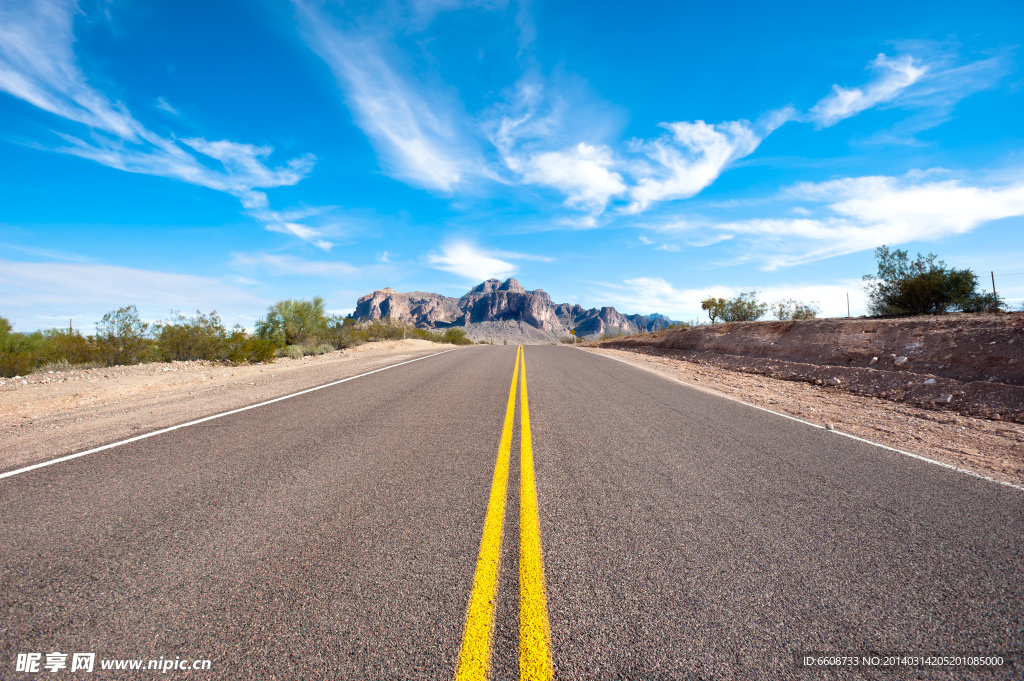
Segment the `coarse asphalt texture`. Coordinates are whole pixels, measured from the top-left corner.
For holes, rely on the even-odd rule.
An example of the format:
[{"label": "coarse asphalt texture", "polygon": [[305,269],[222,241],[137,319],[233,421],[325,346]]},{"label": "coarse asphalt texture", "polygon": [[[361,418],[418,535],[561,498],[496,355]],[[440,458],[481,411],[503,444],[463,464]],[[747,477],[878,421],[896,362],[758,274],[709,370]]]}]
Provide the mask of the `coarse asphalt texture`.
[{"label": "coarse asphalt texture", "polygon": [[[476,346],[449,352],[288,399],[0,480],[0,678],[46,677],[264,679],[452,679],[455,672],[516,356],[515,346]],[[1024,492],[937,466],[699,391],[613,360],[567,347],[526,346],[525,364],[555,678],[567,679],[1024,678]],[[491,679],[518,678],[519,406],[507,492]],[[95,652],[98,659],[210,659],[210,671],[118,672],[31,674],[15,671],[18,653]],[[810,652],[845,654],[1003,654],[1011,662],[999,668],[800,668],[795,657]]]}]

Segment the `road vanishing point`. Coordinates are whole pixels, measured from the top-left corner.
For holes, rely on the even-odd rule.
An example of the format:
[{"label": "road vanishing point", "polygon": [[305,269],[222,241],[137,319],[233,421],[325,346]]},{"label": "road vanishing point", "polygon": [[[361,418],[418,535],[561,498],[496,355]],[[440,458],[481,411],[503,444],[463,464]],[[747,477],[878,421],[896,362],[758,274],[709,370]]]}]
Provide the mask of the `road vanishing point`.
[{"label": "road vanishing point", "polygon": [[[565,346],[474,346],[419,358],[291,396],[3,475],[0,481],[0,678],[419,679],[1024,679],[1024,490],[970,475],[689,387],[603,356]],[[18,655],[93,652],[98,659],[210,659],[209,671],[17,672]],[[808,656],[1003,656],[1002,666],[874,666],[811,668],[798,662]]]}]

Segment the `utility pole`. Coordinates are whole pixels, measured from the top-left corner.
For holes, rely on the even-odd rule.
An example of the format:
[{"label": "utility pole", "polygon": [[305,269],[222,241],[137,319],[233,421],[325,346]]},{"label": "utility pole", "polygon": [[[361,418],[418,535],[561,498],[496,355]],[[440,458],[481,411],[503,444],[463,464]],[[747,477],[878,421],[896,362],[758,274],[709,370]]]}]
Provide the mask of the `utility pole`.
[{"label": "utility pole", "polygon": [[994,277],[994,271],[990,271],[993,289],[993,296],[996,297],[997,293],[996,294],[996,289]]}]

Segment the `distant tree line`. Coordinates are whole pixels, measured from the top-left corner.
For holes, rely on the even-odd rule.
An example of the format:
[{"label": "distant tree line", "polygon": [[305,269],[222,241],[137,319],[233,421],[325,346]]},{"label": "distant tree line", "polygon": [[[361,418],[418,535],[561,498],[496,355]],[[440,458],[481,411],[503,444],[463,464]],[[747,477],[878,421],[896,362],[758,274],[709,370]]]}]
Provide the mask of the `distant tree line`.
[{"label": "distant tree line", "polygon": [[320,354],[373,341],[409,338],[418,338],[440,343],[471,344],[462,327],[431,331],[388,319],[359,322],[353,318],[326,314],[323,298],[315,297],[311,300],[282,300],[270,306],[266,316],[257,322],[254,333],[250,334],[237,325],[229,330],[216,311],[205,314],[197,310],[193,317],[172,310],[171,319],[150,324],[142,321],[134,304],[106,313],[96,325],[96,334],[85,335],[72,327],[24,333],[15,332],[8,319],[0,317],[0,376],[9,377],[40,371],[136,364],[144,362],[206,360],[241,364],[273,361],[278,356],[300,357]]}]

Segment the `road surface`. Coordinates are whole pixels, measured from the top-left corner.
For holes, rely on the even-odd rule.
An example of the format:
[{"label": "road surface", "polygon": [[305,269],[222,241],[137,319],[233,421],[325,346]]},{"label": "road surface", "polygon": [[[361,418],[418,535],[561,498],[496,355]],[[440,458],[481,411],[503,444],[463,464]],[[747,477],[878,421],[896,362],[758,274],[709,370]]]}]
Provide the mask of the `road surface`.
[{"label": "road surface", "polygon": [[[868,678],[1020,678],[1024,673],[1024,493],[690,388],[602,356],[567,347],[527,346],[523,352],[532,448],[524,447],[523,376],[514,346],[475,346],[429,357],[316,391],[0,479],[0,678],[437,679],[469,678],[487,668],[492,679],[510,679],[535,674],[571,679]],[[1011,662],[995,668],[877,667],[870,657],[892,654],[1001,655]],[[858,668],[808,670],[794,660],[813,652],[857,657]],[[40,670],[54,651],[69,656],[56,674],[19,671],[35,652]],[[149,662],[209,661],[209,670],[146,671]],[[94,672],[70,672],[74,653],[95,653]],[[103,660],[142,661],[143,671],[101,671]],[[522,466],[521,450],[532,451],[532,466]],[[500,483],[503,450],[508,480]]]}]

